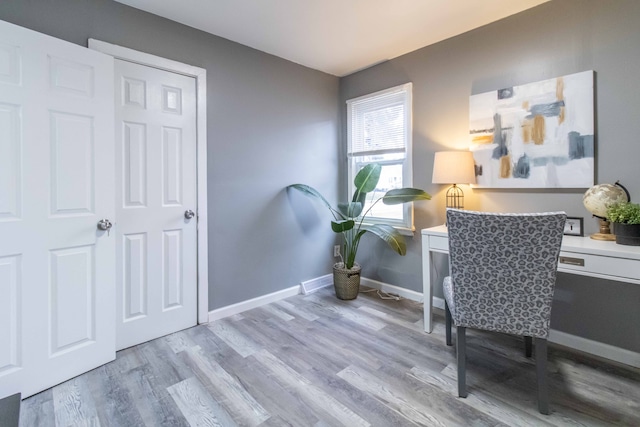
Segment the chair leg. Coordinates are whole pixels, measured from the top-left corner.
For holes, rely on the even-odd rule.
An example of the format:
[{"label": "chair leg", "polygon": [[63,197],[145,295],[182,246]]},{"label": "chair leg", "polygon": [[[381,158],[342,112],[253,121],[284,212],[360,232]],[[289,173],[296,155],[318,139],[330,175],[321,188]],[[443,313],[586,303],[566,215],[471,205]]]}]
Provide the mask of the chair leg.
[{"label": "chair leg", "polygon": [[525,355],[528,359],[529,358],[532,356],[532,338],[533,337],[527,336],[524,337],[525,345]]},{"label": "chair leg", "polygon": [[547,339],[537,338],[535,339],[536,355],[536,369],[538,393],[538,402],[539,412],[546,415],[549,415],[549,399],[548,394],[547,371]]},{"label": "chair leg", "polygon": [[446,327],[445,325],[446,331],[446,345],[448,346],[452,346],[452,335],[451,331],[452,325],[452,320],[451,313],[449,309],[448,305],[445,300],[445,319]]},{"label": "chair leg", "polygon": [[467,397],[466,382],[466,335],[465,337],[466,328],[464,327],[458,326],[456,330],[456,339],[457,361],[458,387],[458,395],[463,398]]}]

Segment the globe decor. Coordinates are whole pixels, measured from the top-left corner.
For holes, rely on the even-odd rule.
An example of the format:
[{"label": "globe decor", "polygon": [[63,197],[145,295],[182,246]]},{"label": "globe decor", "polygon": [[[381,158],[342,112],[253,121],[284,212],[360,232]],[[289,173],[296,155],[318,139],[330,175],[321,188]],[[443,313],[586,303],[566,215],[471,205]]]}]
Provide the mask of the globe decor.
[{"label": "globe decor", "polygon": [[629,192],[618,181],[614,184],[600,184],[593,186],[586,191],[583,197],[583,203],[586,209],[595,217],[599,219],[600,224],[600,228],[599,232],[591,235],[590,237],[596,240],[615,241],[616,237],[611,233],[609,225],[610,224],[607,212],[610,206],[620,203],[630,201]]}]

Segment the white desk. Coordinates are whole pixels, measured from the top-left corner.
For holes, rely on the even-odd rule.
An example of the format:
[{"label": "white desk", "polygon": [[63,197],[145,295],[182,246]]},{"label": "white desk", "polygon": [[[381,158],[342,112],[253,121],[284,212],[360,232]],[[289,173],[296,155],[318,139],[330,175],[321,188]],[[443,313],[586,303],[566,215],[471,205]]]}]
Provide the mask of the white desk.
[{"label": "white desk", "polygon": [[[640,284],[640,246],[631,246],[619,245],[614,242],[598,241],[586,237],[564,236],[562,244],[558,268],[561,272],[600,278],[631,283]],[[423,287],[424,307],[424,328],[426,332],[432,332],[432,290],[431,271],[432,257],[434,252],[449,254],[447,226],[442,225],[422,230]]]}]

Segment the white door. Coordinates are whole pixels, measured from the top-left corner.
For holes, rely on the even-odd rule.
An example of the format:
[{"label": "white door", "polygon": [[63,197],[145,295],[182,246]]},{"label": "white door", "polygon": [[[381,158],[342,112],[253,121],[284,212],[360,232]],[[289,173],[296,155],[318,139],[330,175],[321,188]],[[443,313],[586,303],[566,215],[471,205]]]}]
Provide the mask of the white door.
[{"label": "white door", "polygon": [[113,59],[106,55],[4,22],[0,20],[0,396],[20,391],[26,397],[115,359],[115,234],[97,230],[97,222],[103,218],[114,220],[113,77]]},{"label": "white door", "polygon": [[197,216],[190,217],[190,212],[196,213],[196,85],[195,78],[115,59],[116,125],[116,204],[118,223],[116,227],[117,247],[117,319],[116,348],[123,349],[197,324]]}]

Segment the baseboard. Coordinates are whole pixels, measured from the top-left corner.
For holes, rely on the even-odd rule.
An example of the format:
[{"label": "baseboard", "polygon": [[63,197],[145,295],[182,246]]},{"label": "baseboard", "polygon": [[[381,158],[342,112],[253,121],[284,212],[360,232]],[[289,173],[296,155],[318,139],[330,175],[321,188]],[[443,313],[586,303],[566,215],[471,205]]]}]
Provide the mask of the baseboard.
[{"label": "baseboard", "polygon": [[[322,288],[333,285],[333,274],[328,274],[307,281],[301,282],[299,286],[292,287],[279,291],[210,311],[208,314],[208,322],[213,321],[244,312],[251,309],[299,294],[308,294],[316,291]],[[419,302],[423,302],[422,293],[410,290],[374,280],[361,277],[361,285],[381,290],[385,292],[396,294],[408,299]]]},{"label": "baseboard", "polygon": [[209,322],[213,321],[237,314],[255,308],[290,297],[300,293],[300,286],[294,286],[289,288],[234,304],[214,310],[208,312],[208,318]]},{"label": "baseboard", "polygon": [[432,307],[442,309],[440,310],[445,310],[445,303],[443,298],[436,297],[432,297]]},{"label": "baseboard", "polygon": [[554,343],[607,359],[635,367],[640,369],[640,354],[632,351],[607,344],[591,340],[556,330],[551,329],[549,333],[548,341]]},{"label": "baseboard", "polygon": [[[581,337],[556,330],[550,329],[548,341],[565,347],[583,352],[628,365],[640,368],[640,353],[635,352]],[[433,307],[444,310],[444,298],[433,297]]]},{"label": "baseboard", "polygon": [[[610,345],[563,332],[556,330],[550,329],[548,341],[572,349],[597,356],[634,367],[640,368],[640,353],[635,352]],[[433,307],[439,308],[444,310],[444,298],[433,297]]]},{"label": "baseboard", "polygon": [[314,292],[322,288],[333,285],[333,274],[328,274],[323,276],[306,281],[301,282],[300,287],[300,293],[306,295]]},{"label": "baseboard", "polygon": [[423,293],[415,291],[382,282],[375,280],[362,277],[361,280],[361,285],[364,286],[373,288],[389,293],[396,294],[404,298],[412,300],[418,302],[423,303]]}]

